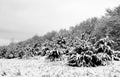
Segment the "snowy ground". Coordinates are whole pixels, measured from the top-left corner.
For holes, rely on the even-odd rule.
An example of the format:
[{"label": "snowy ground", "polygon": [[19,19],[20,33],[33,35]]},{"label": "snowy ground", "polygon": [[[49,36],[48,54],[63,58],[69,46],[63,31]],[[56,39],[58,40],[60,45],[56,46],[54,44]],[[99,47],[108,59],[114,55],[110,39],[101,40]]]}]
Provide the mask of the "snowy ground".
[{"label": "snowy ground", "polygon": [[7,60],[5,59],[0,59],[0,77],[120,77],[120,62],[113,62],[111,65],[107,66],[93,67],[89,68],[77,67],[73,67],[67,66],[63,63],[61,62],[49,62],[44,60],[44,58],[39,58],[41,59],[35,58],[37,59],[33,58],[35,59],[24,60],[12,59]]}]

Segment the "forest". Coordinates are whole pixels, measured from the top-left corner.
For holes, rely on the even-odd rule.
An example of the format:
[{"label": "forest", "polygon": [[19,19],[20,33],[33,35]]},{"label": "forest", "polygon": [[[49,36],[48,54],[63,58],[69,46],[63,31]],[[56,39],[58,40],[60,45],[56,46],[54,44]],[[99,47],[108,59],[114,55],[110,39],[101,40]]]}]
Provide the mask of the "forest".
[{"label": "forest", "polygon": [[70,66],[74,66],[79,67],[83,66],[84,67],[89,67],[104,66],[108,64],[113,60],[118,61],[120,60],[120,6],[119,6],[112,9],[106,9],[106,11],[105,15],[100,18],[95,17],[87,19],[79,24],[70,27],[69,30],[63,29],[57,32],[57,31],[48,32],[48,33],[42,36],[40,36],[36,35],[29,39],[16,43],[10,43],[9,45],[0,47],[0,58],[3,59],[11,59],[15,58],[22,59],[28,59],[32,57],[39,56],[43,57],[44,55],[46,58],[46,60],[48,60],[52,62],[57,61],[63,61],[65,60],[67,65]]}]

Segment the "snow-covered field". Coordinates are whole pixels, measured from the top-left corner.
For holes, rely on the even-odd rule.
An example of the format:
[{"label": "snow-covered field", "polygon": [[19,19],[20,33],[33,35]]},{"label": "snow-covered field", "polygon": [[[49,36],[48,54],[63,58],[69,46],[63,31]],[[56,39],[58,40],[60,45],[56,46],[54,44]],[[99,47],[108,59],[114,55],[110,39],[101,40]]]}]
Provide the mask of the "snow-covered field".
[{"label": "snow-covered field", "polygon": [[81,67],[71,67],[66,65],[62,62],[49,62],[45,60],[43,59],[45,58],[36,58],[27,60],[11,59],[0,59],[0,77],[120,77],[120,62],[113,62],[111,65],[107,66],[93,67],[89,68]]}]

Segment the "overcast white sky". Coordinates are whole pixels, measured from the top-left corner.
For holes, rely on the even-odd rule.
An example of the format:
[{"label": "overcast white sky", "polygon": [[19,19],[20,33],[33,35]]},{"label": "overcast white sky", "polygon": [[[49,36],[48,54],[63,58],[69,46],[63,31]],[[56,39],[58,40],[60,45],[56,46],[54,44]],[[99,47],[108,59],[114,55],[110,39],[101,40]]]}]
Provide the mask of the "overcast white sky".
[{"label": "overcast white sky", "polygon": [[118,0],[0,0],[0,39],[4,39],[8,40],[12,38],[16,39],[17,40],[24,40],[31,37],[36,34],[41,35],[42,35],[49,31],[55,30],[59,31],[58,30],[62,28],[67,28],[67,30],[70,26],[74,26],[84,20],[88,18],[96,16],[99,17],[105,13],[105,9],[110,8],[112,8],[118,6],[120,3],[120,1]]}]

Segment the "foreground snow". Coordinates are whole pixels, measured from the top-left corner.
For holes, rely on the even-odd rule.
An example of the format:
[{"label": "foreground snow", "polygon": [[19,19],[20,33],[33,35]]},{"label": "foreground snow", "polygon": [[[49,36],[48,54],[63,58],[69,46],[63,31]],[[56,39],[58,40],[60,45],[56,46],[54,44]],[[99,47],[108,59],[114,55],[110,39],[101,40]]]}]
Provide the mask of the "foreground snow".
[{"label": "foreground snow", "polygon": [[0,77],[120,77],[120,62],[114,62],[110,65],[108,66],[106,66],[102,67],[104,66],[89,68],[77,67],[73,67],[67,66],[62,62],[49,62],[44,60],[44,58],[37,59],[37,58],[35,59],[24,60],[12,59],[8,60],[4,59],[0,59]]}]

